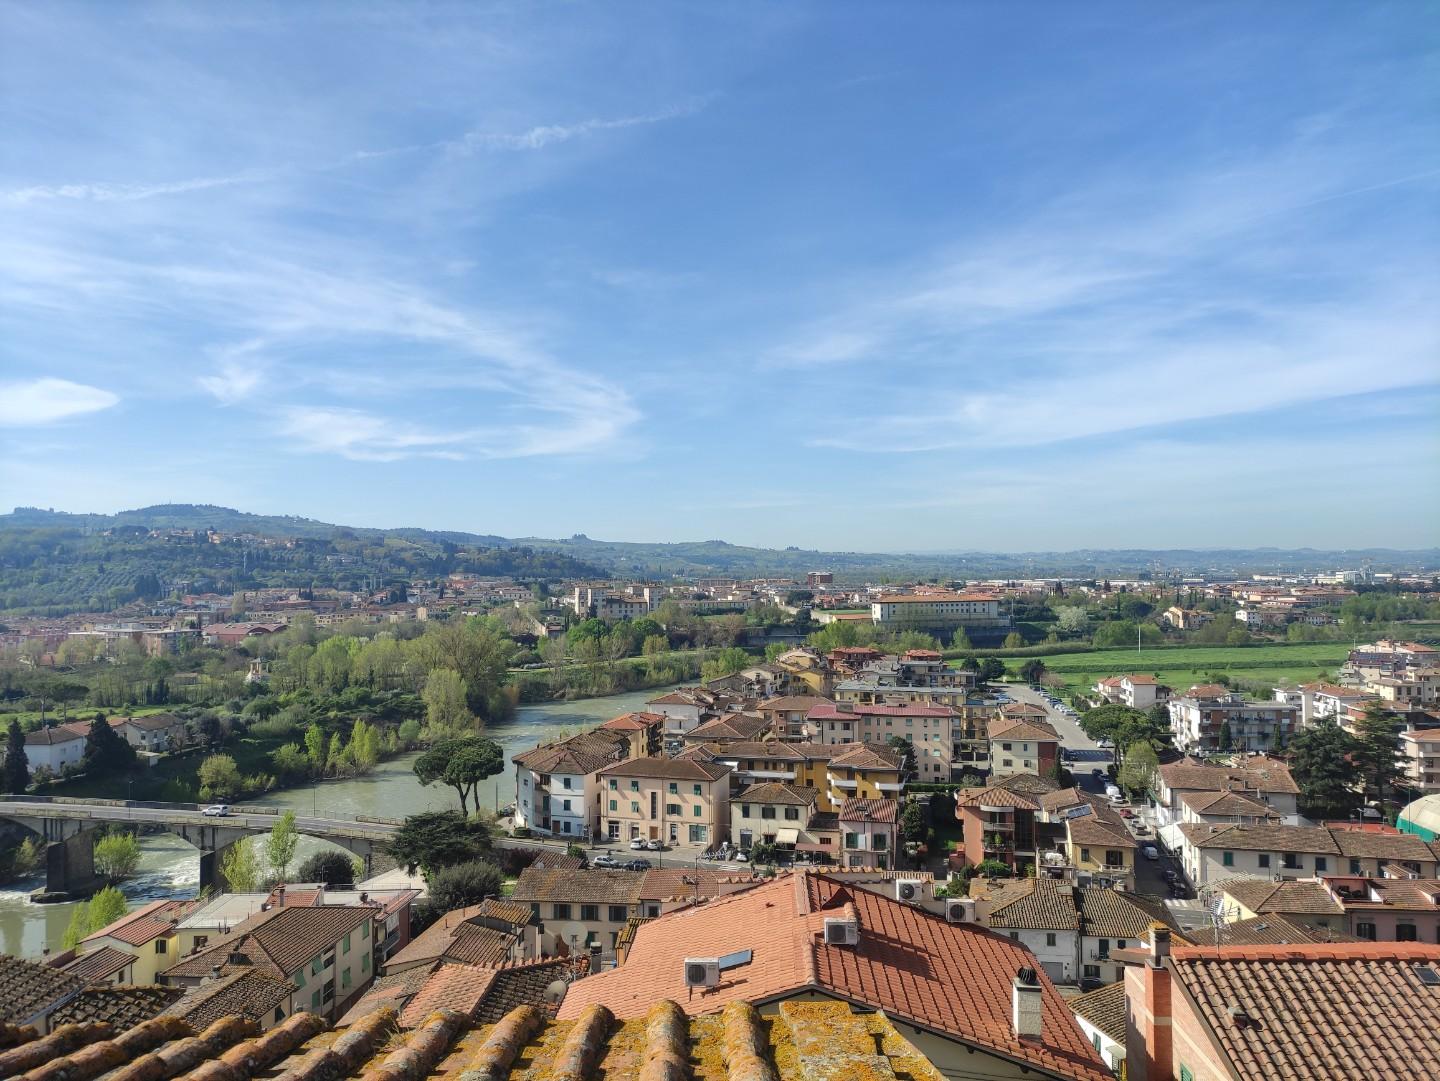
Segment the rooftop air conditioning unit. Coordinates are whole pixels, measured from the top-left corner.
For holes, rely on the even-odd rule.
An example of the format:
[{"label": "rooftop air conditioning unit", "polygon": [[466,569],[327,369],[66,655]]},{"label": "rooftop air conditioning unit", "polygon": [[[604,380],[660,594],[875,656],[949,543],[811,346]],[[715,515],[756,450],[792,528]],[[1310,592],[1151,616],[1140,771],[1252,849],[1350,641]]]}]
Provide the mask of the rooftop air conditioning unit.
[{"label": "rooftop air conditioning unit", "polygon": [[684,962],[684,971],[685,985],[691,988],[700,987],[704,988],[718,986],[720,975],[720,966],[718,958],[686,958]]},{"label": "rooftop air conditioning unit", "polygon": [[828,945],[858,945],[859,929],[858,922],[852,919],[834,918],[825,918],[823,925],[824,942]]},{"label": "rooftop air conditioning unit", "polygon": [[976,901],[970,898],[947,899],[945,909],[945,918],[948,923],[975,923],[976,907]]},{"label": "rooftop air conditioning unit", "polygon": [[895,882],[896,899],[900,901],[918,903],[925,900],[925,888],[927,884],[924,880],[900,879]]}]

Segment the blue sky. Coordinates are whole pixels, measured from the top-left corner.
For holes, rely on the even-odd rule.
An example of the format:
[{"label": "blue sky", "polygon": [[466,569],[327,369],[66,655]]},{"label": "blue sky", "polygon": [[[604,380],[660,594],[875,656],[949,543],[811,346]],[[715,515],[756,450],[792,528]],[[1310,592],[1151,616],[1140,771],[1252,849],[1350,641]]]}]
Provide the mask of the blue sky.
[{"label": "blue sky", "polygon": [[103,512],[159,502],[209,502],[356,524],[646,540],[702,539],[846,549],[1432,545],[1440,541],[1440,132],[1437,4],[351,4],[0,4],[0,502]]}]

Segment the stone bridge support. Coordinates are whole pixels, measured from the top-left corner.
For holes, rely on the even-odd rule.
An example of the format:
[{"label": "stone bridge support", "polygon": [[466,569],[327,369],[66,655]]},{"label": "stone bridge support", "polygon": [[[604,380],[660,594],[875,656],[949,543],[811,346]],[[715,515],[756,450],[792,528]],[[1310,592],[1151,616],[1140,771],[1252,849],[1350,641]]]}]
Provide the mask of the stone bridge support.
[{"label": "stone bridge support", "polygon": [[[94,870],[93,848],[95,835],[93,830],[67,831],[56,829],[54,833],[62,835],[56,839],[46,838],[49,842],[45,849],[46,886],[32,894],[31,899],[37,903],[45,903],[75,900],[87,897],[101,888],[105,882]],[[46,834],[53,832],[47,827]]]}]

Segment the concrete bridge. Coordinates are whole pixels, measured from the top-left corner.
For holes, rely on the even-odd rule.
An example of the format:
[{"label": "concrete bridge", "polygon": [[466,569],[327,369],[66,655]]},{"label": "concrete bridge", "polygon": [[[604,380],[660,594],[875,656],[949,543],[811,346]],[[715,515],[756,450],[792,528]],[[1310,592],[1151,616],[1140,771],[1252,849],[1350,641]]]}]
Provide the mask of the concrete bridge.
[{"label": "concrete bridge", "polygon": [[[220,869],[225,850],[242,838],[271,832],[285,808],[244,805],[233,806],[229,815],[221,817],[203,815],[202,805],[36,796],[0,796],[0,817],[30,830],[45,842],[46,888],[32,896],[36,901],[60,901],[88,895],[103,884],[93,868],[94,831],[102,824],[114,823],[145,827],[157,827],[181,837],[200,851],[200,888],[226,889]],[[332,842],[362,859],[369,874],[375,857],[400,825],[399,820],[353,816],[304,816],[296,812],[297,832]]]}]

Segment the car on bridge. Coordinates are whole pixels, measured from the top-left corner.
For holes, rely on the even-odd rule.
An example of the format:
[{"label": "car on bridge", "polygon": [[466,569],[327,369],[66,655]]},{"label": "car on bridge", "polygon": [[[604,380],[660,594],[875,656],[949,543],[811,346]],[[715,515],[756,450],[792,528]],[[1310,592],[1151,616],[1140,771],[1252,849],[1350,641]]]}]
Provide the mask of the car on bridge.
[{"label": "car on bridge", "polygon": [[202,815],[210,817],[226,817],[230,815],[230,806],[223,804],[215,804],[203,808]]}]

